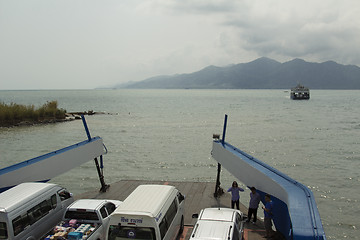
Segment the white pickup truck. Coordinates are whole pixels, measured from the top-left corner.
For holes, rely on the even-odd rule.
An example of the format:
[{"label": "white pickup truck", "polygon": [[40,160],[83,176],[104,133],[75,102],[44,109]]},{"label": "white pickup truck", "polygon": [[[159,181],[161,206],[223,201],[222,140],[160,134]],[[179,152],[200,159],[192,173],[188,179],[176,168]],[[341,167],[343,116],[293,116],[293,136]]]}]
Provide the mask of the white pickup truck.
[{"label": "white pickup truck", "polygon": [[50,239],[79,240],[103,240],[107,238],[105,236],[110,214],[123,202],[116,200],[109,200],[87,199],[80,199],[68,206],[65,212],[62,222],[56,226],[51,234],[44,238],[46,240]]}]

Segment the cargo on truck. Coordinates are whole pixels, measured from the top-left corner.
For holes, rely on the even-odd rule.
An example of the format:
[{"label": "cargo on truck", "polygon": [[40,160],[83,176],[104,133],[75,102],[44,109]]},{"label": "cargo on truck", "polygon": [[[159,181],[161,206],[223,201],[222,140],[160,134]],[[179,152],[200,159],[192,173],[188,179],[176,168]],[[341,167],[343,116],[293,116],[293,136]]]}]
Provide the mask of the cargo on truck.
[{"label": "cargo on truck", "polygon": [[53,239],[60,240],[102,240],[106,239],[106,231],[108,224],[110,214],[123,202],[116,200],[110,200],[88,199],[79,199],[69,206],[66,210],[62,221],[53,229],[51,233],[47,235],[44,239],[47,240]]}]

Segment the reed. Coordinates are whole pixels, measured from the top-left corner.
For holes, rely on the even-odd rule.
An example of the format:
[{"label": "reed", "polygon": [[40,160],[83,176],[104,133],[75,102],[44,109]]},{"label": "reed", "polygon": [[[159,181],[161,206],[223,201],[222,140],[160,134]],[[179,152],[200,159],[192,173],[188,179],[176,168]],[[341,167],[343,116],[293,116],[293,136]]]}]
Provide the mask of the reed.
[{"label": "reed", "polygon": [[34,105],[22,105],[14,103],[7,104],[3,103],[0,103],[0,125],[14,125],[20,122],[26,121],[31,122],[40,122],[44,120],[55,119],[65,119],[66,114],[66,110],[58,108],[58,104],[57,101],[49,101],[40,107],[36,109]]}]

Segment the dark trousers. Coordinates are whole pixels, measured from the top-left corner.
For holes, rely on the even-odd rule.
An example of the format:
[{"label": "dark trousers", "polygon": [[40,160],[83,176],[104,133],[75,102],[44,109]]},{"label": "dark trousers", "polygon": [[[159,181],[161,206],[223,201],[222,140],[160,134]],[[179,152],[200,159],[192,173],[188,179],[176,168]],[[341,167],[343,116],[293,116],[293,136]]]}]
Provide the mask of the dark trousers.
[{"label": "dark trousers", "polygon": [[239,200],[235,200],[237,201],[232,201],[231,204],[232,209],[234,209],[234,207],[235,203],[237,208],[239,211]]},{"label": "dark trousers", "polygon": [[257,208],[249,208],[248,211],[248,217],[247,221],[250,221],[252,214],[254,217],[254,218],[253,222],[256,222],[257,218]]}]

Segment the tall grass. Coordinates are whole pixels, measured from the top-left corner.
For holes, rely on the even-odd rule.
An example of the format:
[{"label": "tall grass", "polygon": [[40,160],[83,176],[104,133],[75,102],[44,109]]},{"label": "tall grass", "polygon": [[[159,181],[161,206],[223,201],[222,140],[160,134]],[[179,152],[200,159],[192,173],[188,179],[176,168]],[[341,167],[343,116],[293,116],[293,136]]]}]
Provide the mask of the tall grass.
[{"label": "tall grass", "polygon": [[58,105],[57,101],[51,101],[46,103],[40,107],[36,109],[34,105],[30,105],[26,106],[13,103],[8,104],[0,103],[0,123],[6,124],[10,124],[17,123],[23,121],[28,121],[35,122],[47,119],[65,119],[66,110],[62,109],[58,109]]}]

